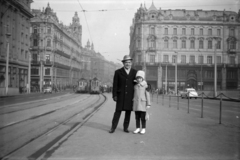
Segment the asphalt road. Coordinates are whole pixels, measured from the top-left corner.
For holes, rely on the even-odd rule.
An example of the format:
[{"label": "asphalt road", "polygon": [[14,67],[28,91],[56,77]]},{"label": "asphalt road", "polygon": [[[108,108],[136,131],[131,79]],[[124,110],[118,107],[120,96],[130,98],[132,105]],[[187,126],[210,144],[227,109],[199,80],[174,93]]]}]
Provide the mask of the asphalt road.
[{"label": "asphalt road", "polygon": [[22,94],[11,96],[0,97],[0,107],[13,104],[17,103],[30,102],[28,101],[42,100],[58,96],[64,95],[68,93],[73,93],[73,91],[69,89],[64,91],[58,92],[53,92],[52,94],[48,93],[46,94],[38,92],[33,93],[29,94]]},{"label": "asphalt road", "polygon": [[[98,95],[82,94],[63,94],[56,96],[47,97],[40,95],[32,95],[34,98],[41,97],[40,99],[33,101],[27,101],[4,106],[0,106],[0,151],[1,149],[0,156],[1,158],[6,156],[10,159],[30,158],[30,159],[35,157],[39,154],[46,148],[53,143],[60,137],[64,135],[72,129],[79,124],[90,114],[94,111],[96,106],[103,100],[102,96]],[[16,96],[17,100],[22,100]]]}]

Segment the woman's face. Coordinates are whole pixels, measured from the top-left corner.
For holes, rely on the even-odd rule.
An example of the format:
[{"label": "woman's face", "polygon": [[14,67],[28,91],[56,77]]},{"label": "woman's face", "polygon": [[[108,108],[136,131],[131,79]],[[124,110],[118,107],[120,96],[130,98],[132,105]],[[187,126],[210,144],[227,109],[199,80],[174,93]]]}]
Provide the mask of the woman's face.
[{"label": "woman's face", "polygon": [[136,78],[138,83],[142,82],[143,80],[143,78],[142,77],[138,77]]}]

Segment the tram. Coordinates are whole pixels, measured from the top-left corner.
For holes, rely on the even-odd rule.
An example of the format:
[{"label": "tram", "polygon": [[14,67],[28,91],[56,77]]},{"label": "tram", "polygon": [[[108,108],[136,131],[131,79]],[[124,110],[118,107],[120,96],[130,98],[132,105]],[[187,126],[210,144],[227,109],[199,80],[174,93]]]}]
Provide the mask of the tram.
[{"label": "tram", "polygon": [[78,80],[77,84],[78,82],[77,86],[76,93],[88,93],[89,89],[88,88],[89,84],[88,86],[89,83],[88,80],[87,80],[83,78],[82,78],[79,80]]},{"label": "tram", "polygon": [[91,80],[90,81],[90,94],[100,94],[100,82],[96,77]]}]

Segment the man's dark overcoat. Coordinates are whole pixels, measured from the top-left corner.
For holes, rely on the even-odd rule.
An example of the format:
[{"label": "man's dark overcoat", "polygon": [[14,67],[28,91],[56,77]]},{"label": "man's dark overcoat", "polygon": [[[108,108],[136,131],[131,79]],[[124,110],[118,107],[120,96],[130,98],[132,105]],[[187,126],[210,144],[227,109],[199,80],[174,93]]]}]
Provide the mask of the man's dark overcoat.
[{"label": "man's dark overcoat", "polygon": [[113,97],[117,97],[116,110],[119,111],[132,111],[133,107],[134,86],[135,82],[134,81],[137,71],[136,70],[131,68],[129,74],[127,74],[124,68],[119,68],[121,69],[116,70],[114,75],[113,86],[113,92],[112,90]]}]

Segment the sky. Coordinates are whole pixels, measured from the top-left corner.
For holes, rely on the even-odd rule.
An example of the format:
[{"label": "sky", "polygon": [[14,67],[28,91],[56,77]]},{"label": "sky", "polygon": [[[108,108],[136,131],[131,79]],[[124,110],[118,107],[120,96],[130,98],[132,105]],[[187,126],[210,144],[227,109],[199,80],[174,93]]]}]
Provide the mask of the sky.
[{"label": "sky", "polygon": [[123,58],[124,55],[128,55],[129,53],[130,36],[129,35],[130,31],[130,27],[135,14],[140,5],[145,3],[147,10],[153,2],[157,9],[179,9],[194,10],[198,9],[207,10],[218,10],[223,11],[224,9],[228,11],[233,11],[237,12],[240,8],[240,0],[34,0],[30,7],[33,9],[41,9],[46,8],[48,3],[55,13],[56,11],[59,21],[62,21],[64,25],[68,25],[72,22],[72,18],[77,11],[80,19],[80,23],[82,26],[82,45],[84,48],[88,40],[92,43],[93,42],[95,51],[100,53],[108,60],[115,62],[120,62]]}]

